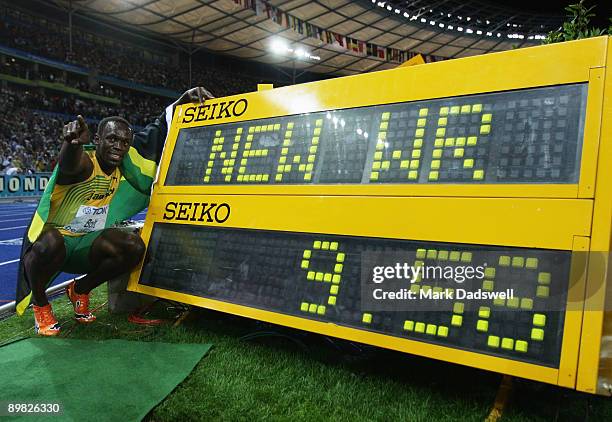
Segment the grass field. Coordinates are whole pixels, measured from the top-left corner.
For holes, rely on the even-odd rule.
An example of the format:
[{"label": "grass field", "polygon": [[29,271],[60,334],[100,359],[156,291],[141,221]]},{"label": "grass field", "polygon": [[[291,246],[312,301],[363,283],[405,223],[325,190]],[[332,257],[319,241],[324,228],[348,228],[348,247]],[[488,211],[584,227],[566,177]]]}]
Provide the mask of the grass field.
[{"label": "grass field", "polygon": [[[100,287],[92,296],[93,307],[103,305],[97,312],[98,320],[92,326],[78,326],[73,323],[68,301],[63,297],[54,301],[55,312],[63,326],[63,336],[82,339],[107,339],[114,338],[166,342],[199,342],[214,343],[214,348],[179,387],[148,415],[148,421],[226,420],[231,421],[275,420],[310,421],[334,420],[343,421],[483,421],[490,411],[501,377],[497,374],[379,349],[366,349],[359,352],[348,343],[332,343],[322,337],[293,331],[288,333],[301,340],[301,345],[284,337],[264,337],[247,341],[240,338],[262,327],[257,322],[210,311],[195,311],[178,328],[168,325],[153,327],[134,325],[127,321],[126,315],[110,315],[105,307],[106,287]],[[513,400],[503,416],[502,421],[612,421],[612,399],[591,396],[523,380],[515,380]],[[30,311],[24,318],[12,317],[0,322],[0,343],[22,336],[34,336]],[[160,306],[156,315],[169,317],[171,312]]]}]

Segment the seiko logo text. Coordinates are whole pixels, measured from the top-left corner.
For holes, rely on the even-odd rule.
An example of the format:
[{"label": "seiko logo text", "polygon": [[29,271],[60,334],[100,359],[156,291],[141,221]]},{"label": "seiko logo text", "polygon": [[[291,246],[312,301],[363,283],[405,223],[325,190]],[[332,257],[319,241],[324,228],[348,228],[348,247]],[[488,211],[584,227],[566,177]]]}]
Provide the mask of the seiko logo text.
[{"label": "seiko logo text", "polygon": [[197,106],[188,107],[185,111],[185,115],[183,118],[182,123],[200,122],[201,121],[228,118],[241,116],[247,110],[248,102],[246,99],[241,99],[237,101],[232,100],[227,102],[223,102],[211,104],[205,104]]},{"label": "seiko logo text", "polygon": [[163,219],[168,220],[193,221],[223,223],[230,217],[230,208],[229,204],[225,203],[220,204],[212,203],[168,202],[165,208]]}]

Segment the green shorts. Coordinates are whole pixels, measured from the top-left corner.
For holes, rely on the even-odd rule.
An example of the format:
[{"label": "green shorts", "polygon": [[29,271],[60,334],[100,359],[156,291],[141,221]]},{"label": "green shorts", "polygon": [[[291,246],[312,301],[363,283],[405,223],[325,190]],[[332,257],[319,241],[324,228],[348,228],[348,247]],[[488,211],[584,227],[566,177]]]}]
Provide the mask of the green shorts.
[{"label": "green shorts", "polygon": [[92,243],[101,235],[103,231],[95,231],[82,236],[63,236],[66,253],[66,257],[61,269],[64,272],[75,274],[87,274],[93,270],[92,263],[90,262],[89,255]]}]

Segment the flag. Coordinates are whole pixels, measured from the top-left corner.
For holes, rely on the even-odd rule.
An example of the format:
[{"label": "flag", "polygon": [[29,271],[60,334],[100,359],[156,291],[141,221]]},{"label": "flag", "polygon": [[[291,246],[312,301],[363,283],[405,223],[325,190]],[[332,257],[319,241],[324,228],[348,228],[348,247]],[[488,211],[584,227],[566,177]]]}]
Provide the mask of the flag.
[{"label": "flag", "polygon": [[321,28],[317,27],[316,30],[317,34],[317,38],[321,41],[324,42],[325,35],[326,31],[322,30]]},{"label": "flag", "polygon": [[[157,173],[157,166],[160,160],[171,120],[174,105],[170,105],[163,114],[141,132],[135,134],[133,143],[119,167],[122,175],[117,191],[110,204],[105,229],[130,217],[144,209],[148,205],[151,188],[156,179]],[[30,285],[25,274],[22,260],[24,255],[42,232],[50,212],[51,197],[56,181],[58,169],[56,165],[23,239],[18,272],[16,296],[16,310],[18,315],[22,315],[30,304],[32,294]],[[55,277],[47,281],[46,288],[50,285]]]},{"label": "flag", "polygon": [[376,56],[376,52],[374,44],[368,43],[366,45],[366,54],[369,56]]},{"label": "flag", "polygon": [[345,37],[344,37],[341,35],[336,33],[332,33],[334,38],[334,40],[333,44],[336,45],[343,47],[345,46]]}]

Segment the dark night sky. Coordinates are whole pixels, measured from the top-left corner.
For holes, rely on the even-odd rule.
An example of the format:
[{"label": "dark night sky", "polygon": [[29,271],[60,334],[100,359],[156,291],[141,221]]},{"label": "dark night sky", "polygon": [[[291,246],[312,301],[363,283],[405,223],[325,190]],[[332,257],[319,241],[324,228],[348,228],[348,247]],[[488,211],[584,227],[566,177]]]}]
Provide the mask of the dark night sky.
[{"label": "dark night sky", "polygon": [[[522,11],[540,13],[546,13],[566,15],[565,6],[579,2],[579,0],[480,0],[485,3],[505,6]],[[593,26],[597,26],[601,28],[607,28],[609,24],[609,19],[612,15],[612,0],[586,0],[585,4],[588,6],[596,6],[593,12],[597,15],[592,21]]]}]

